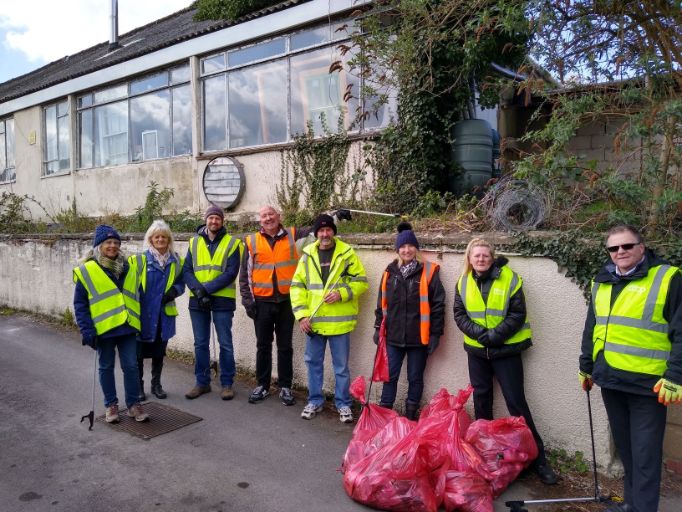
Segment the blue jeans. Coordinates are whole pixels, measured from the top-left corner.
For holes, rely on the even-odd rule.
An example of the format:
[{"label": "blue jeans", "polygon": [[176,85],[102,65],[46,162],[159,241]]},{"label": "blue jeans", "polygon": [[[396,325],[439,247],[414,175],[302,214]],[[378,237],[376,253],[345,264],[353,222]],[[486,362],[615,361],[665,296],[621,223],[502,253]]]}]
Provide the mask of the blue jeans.
[{"label": "blue jeans", "polygon": [[408,386],[407,401],[414,404],[419,404],[423,393],[424,383],[423,377],[426,365],[428,354],[426,347],[400,347],[386,344],[389,366],[389,382],[385,383],[382,390],[381,403],[393,405],[396,395],[398,382],[402,366],[403,360],[407,355],[407,372]]},{"label": "blue jeans", "polygon": [[210,357],[211,315],[217,333],[218,343],[220,348],[219,353],[220,382],[223,387],[233,385],[236,369],[231,329],[234,312],[222,310],[216,311],[199,310],[189,309],[195,341],[194,345],[195,357],[195,377],[197,386],[208,386],[211,380]]},{"label": "blue jeans", "polygon": [[304,359],[308,370],[308,383],[309,395],[308,402],[318,406],[324,404],[324,396],[322,392],[325,350],[327,341],[329,343],[335,375],[335,402],[337,409],[341,407],[350,407],[352,403],[349,390],[350,384],[349,356],[350,348],[350,332],[339,335],[326,336],[320,335],[307,335]]},{"label": "blue jeans", "polygon": [[100,383],[104,397],[104,406],[108,407],[118,403],[114,373],[115,365],[115,349],[118,348],[120,363],[124,378],[125,400],[127,408],[138,402],[140,392],[137,359],[137,340],[134,334],[105,338],[98,338],[97,345]]}]

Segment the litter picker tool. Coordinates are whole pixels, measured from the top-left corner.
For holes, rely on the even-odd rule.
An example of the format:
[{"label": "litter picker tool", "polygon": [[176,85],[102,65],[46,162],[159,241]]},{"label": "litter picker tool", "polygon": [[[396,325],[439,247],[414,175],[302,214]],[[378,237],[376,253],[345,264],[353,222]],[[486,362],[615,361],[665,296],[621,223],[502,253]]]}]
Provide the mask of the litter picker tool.
[{"label": "litter picker tool", "polygon": [[92,430],[94,422],[95,394],[96,386],[97,360],[98,354],[96,348],[94,351],[93,377],[92,398],[92,404],[90,412],[82,417],[80,421],[81,423],[87,418],[89,421],[89,426],[88,430]]},{"label": "litter picker tool", "polygon": [[523,500],[509,501],[505,502],[505,506],[509,507],[510,512],[529,512],[524,506],[531,505],[542,505],[568,503],[587,502],[611,504],[613,501],[611,496],[604,496],[600,494],[598,480],[596,458],[594,434],[592,413],[590,395],[590,390],[586,390],[589,422],[591,438],[591,442],[593,465],[594,489],[594,495],[590,497],[558,498],[556,499]]},{"label": "litter picker tool", "polygon": [[345,208],[340,207],[337,211],[337,215],[338,217],[338,212],[343,210],[349,212],[355,213],[359,213],[373,215],[384,216],[396,218],[400,218],[403,217],[399,214],[381,212],[373,211],[369,211],[353,209]]},{"label": "litter picker tool", "polygon": [[[328,290],[327,293],[333,292],[340,279],[346,271],[346,269],[344,269],[335,279]],[[324,303],[324,296],[312,312],[309,317],[309,320],[311,320],[315,317],[323,303]]]}]

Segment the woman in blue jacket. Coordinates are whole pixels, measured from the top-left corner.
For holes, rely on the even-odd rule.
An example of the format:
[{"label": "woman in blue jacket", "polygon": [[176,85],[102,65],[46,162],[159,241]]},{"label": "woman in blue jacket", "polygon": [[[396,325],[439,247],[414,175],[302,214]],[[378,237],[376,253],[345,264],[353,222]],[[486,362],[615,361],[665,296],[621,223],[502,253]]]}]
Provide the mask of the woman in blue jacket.
[{"label": "woman in blue jacket", "polygon": [[76,321],[82,336],[82,342],[98,352],[99,376],[106,409],[105,419],[109,423],[119,423],[119,408],[114,375],[116,350],[117,349],[124,378],[125,400],[129,416],[140,422],[148,421],[149,417],[139,402],[140,391],[137,376],[136,353],[136,338],[140,328],[139,303],[135,297],[135,275],[124,255],[120,251],[121,237],[112,226],[98,225],[95,231],[92,247],[80,260],[73,272],[75,287],[73,303]]},{"label": "woman in blue jacket", "polygon": [[158,399],[164,399],[168,396],[161,384],[161,375],[168,342],[176,333],[176,317],[178,313],[175,303],[175,298],[183,293],[184,287],[181,274],[182,268],[182,261],[174,249],[174,240],[169,226],[162,220],[155,220],[146,232],[143,245],[144,252],[135,256],[131,264],[136,268],[140,277],[139,291],[141,311],[141,329],[138,346],[138,363],[140,386],[140,401],[146,400],[143,378],[145,358],[152,358],[151,375],[151,391]]}]

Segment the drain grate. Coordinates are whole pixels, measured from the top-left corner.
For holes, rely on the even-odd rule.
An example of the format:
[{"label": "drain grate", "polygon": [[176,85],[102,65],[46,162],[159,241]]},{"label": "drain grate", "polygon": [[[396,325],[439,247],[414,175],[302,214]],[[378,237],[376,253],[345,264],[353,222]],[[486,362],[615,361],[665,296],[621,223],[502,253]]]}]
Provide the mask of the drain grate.
[{"label": "drain grate", "polygon": [[145,440],[179,429],[202,420],[202,418],[185,412],[170,406],[154,402],[144,403],[144,411],[150,415],[150,421],[143,423],[138,423],[132,418],[127,416],[127,408],[119,411],[120,423],[116,424],[108,424],[104,419],[104,415],[97,417],[96,422],[106,425],[117,431],[125,432]]}]

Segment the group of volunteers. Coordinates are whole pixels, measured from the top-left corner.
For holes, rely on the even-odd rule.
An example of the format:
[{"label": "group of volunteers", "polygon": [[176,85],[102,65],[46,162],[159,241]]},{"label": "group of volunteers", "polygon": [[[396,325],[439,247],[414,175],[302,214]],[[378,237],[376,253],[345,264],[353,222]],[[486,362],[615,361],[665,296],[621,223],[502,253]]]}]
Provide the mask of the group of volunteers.
[{"label": "group of volunteers", "polygon": [[[140,402],[146,400],[143,378],[144,359],[151,358],[151,392],[158,398],[166,398],[160,379],[168,340],[175,334],[176,298],[188,287],[190,317],[194,336],[195,384],[184,396],[191,400],[211,391],[210,344],[214,328],[219,346],[220,398],[231,401],[236,370],[232,338],[232,321],[236,308],[237,276],[242,303],[256,330],[256,385],[247,400],[255,404],[269,397],[272,374],[272,343],[276,340],[279,399],[286,406],[294,405],[292,336],[296,320],[306,339],[304,359],[307,368],[308,400],[300,416],[309,420],[322,410],[325,399],[322,391],[325,349],[329,343],[335,379],[335,405],[342,423],[353,423],[349,365],[350,335],[357,323],[359,297],[369,288],[365,270],[353,248],[338,238],[334,216],[319,214],[311,228],[283,228],[278,210],[268,205],[259,210],[260,230],[241,240],[226,233],[223,209],[212,205],[205,211],[205,222],[191,239],[184,260],[175,252],[172,233],[165,221],[154,221],[145,234],[143,252],[126,258],[120,251],[121,237],[112,226],[97,226],[92,246],[74,270],[74,309],[84,344],[96,348],[107,423],[120,421],[114,374],[116,347],[123,372],[127,415],[140,422],[149,420]],[[605,244],[611,259],[594,279],[579,361],[579,382],[588,393],[594,383],[600,386],[614,441],[624,467],[624,502],[608,507],[611,512],[648,512],[658,510],[666,405],[682,401],[682,283],[679,269],[656,257],[634,227],[622,225],[609,230]],[[464,336],[476,419],[493,419],[493,377],[498,381],[510,415],[524,417],[540,452],[533,466],[542,482],[554,485],[559,479],[549,464],[525,396],[522,354],[533,342],[520,275],[510,269],[506,257],[496,257],[493,245],[476,237],[467,245],[462,273],[455,286],[454,320]],[[390,380],[383,386],[379,406],[393,408],[403,360],[407,360],[408,391],[404,409],[406,417],[415,421],[424,388],[424,373],[428,358],[438,347],[445,325],[445,292],[437,264],[421,256],[419,241],[408,222],[399,224],[395,244],[397,256],[381,274],[375,313],[375,344],[385,334]]]}]

